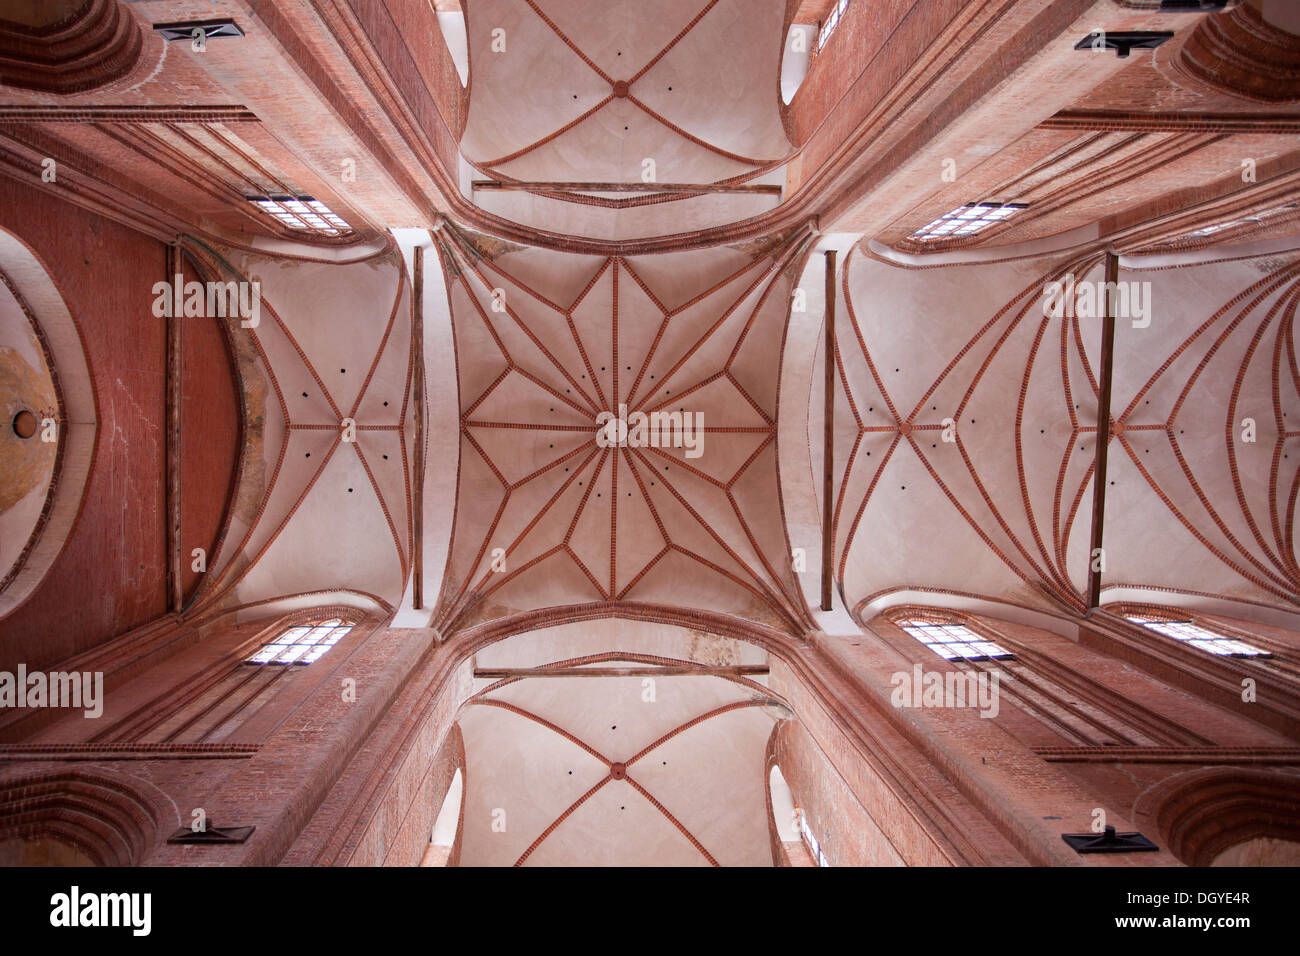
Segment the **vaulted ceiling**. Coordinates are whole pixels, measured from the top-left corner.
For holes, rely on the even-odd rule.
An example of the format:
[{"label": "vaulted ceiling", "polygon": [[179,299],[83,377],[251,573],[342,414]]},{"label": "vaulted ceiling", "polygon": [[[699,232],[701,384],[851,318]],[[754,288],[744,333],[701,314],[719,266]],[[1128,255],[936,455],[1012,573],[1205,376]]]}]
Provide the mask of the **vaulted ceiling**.
[{"label": "vaulted ceiling", "polygon": [[1300,588],[1296,546],[1300,482],[1300,386],[1295,316],[1300,295],[1300,262],[1293,256],[1133,272],[1133,278],[1150,282],[1153,301],[1164,304],[1151,328],[1142,330],[1121,322],[1117,330],[1116,388],[1113,411],[1117,434],[1108,497],[1107,539],[1114,555],[1106,578],[1114,587],[1143,586],[1185,594],[1222,594],[1255,604],[1296,607]]},{"label": "vaulted ceiling", "polygon": [[[789,715],[788,707],[765,687],[766,653],[755,646],[703,633],[633,621],[607,621],[599,631],[583,624],[544,628],[497,644],[476,656],[476,678],[474,693],[459,717],[467,757],[462,865],[770,866],[765,758],[774,723]],[[701,675],[700,667],[732,671],[725,676]]]},{"label": "vaulted ceiling", "polygon": [[[824,20],[830,3],[669,0],[663,3],[502,0],[402,4],[220,1],[203,15],[231,17],[244,35],[211,39],[203,50],[163,39],[152,25],[195,15],[179,0],[127,4],[95,0],[39,36],[51,57],[71,38],[103,40],[103,75],[54,91],[35,61],[7,60],[0,116],[0,168],[30,185],[50,158],[59,174],[41,189],[180,249],[205,278],[261,282],[261,324],[223,329],[242,403],[235,487],[201,581],[185,593],[195,611],[346,592],[372,608],[414,610],[412,577],[423,562],[424,608],[444,634],[537,609],[642,602],[717,613],[797,632],[818,626],[804,563],[818,564],[823,420],[818,332],[822,252],[837,250],[832,573],[850,610],[910,592],[972,595],[1061,614],[1085,610],[1101,371],[1100,322],[1042,315],[1042,286],[1067,275],[1098,280],[1104,253],[1119,252],[1123,280],[1150,283],[1151,326],[1120,324],[1115,353],[1104,583],[1111,594],[1206,596],[1291,613],[1297,604],[1295,242],[1300,104],[1252,84],[1246,62],[1265,53],[1283,80],[1300,42],[1271,3],[1250,0],[1213,15],[1110,0],[852,3],[787,105],[780,92],[789,26]],[[637,411],[703,415],[703,452],[598,442],[598,418]],[[1021,213],[980,234],[924,243],[914,230],[963,202],[1023,202]],[[248,200],[269,193],[319,197],[351,226],[335,236],[291,228]],[[1171,32],[1161,47],[1122,57],[1077,46],[1094,27]],[[465,86],[440,28],[461,13],[468,43]],[[424,250],[423,353],[414,345],[414,247]],[[204,448],[203,415],[192,414],[187,447]],[[15,20],[0,28],[0,44],[34,35]],[[1241,419],[1253,418],[1255,442],[1241,440]]]},{"label": "vaulted ceiling", "polygon": [[[122,673],[193,640],[242,642],[287,611],[368,617],[331,660],[358,665],[362,706],[333,740],[426,757],[434,713],[464,737],[462,863],[757,865],[773,861],[768,772],[786,720],[802,720],[855,797],[895,789],[917,803],[881,804],[880,824],[922,830],[920,816],[1004,777],[1008,763],[952,778],[935,765],[907,781],[873,751],[930,733],[908,715],[871,716],[868,695],[841,693],[899,654],[870,622],[891,605],[972,608],[1078,635],[1094,612],[1089,571],[1100,566],[1100,601],[1170,604],[1293,629],[1300,625],[1300,351],[1300,20],[1285,0],[1231,0],[1218,12],[1142,0],[851,0],[823,46],[801,51],[790,37],[816,37],[839,0],[81,0],[0,13],[0,337],[0,455],[0,659],[48,664],[101,653]],[[151,289],[176,277],[258,287],[257,315],[159,314]],[[1060,281],[1092,290],[1111,267],[1146,309],[1119,313],[1112,349],[1104,347],[1100,294],[1063,316],[1044,312],[1044,290]],[[387,834],[388,808],[352,748],[327,760],[355,764],[331,793]],[[990,228],[936,239],[917,232],[949,211],[980,202],[1018,210]],[[346,224],[329,231],[275,217],[258,199],[323,203]],[[12,426],[18,408],[62,413],[61,445],[33,445]],[[1163,42],[1122,55],[1086,42],[1095,32],[1158,31]],[[237,26],[198,45],[156,27],[201,18]],[[669,422],[659,444],[621,431],[642,415]],[[958,763],[995,739],[963,739]]]},{"label": "vaulted ceiling", "polygon": [[[461,411],[461,469],[453,545],[442,597],[441,621],[448,626],[550,605],[627,600],[659,601],[718,610],[792,627],[807,619],[791,576],[778,501],[776,414],[781,341],[799,253],[809,244],[805,233],[756,249],[721,248],[679,256],[603,259],[492,245],[482,238],[447,230],[439,250],[449,277]],[[597,418],[606,412],[624,419],[639,412],[698,416],[699,447],[601,446]]]},{"label": "vaulted ceiling", "polygon": [[391,254],[353,264],[327,265],[309,274],[256,255],[225,249],[226,256],[196,248],[195,256],[223,280],[258,280],[261,290],[261,316],[256,328],[242,329],[239,316],[231,320],[244,387],[246,435],[238,490],[222,545],[210,560],[198,606],[214,599],[244,605],[305,593],[349,591],[375,600],[381,607],[399,604],[412,564],[411,464],[413,429],[410,283],[401,257]]},{"label": "vaulted ceiling", "polygon": [[[781,165],[793,150],[782,127],[779,93],[783,14],[781,3],[755,5],[738,0],[670,0],[655,7],[651,17],[637,0],[605,2],[597,16],[581,1],[485,0],[470,7],[468,21],[473,88],[461,150],[477,181],[494,180],[514,187],[508,190],[475,187],[472,199],[486,210],[513,221],[554,231],[604,239],[641,238],[721,225],[762,213],[776,206],[784,176]],[[680,191],[693,183],[742,187],[734,192]],[[562,189],[520,188],[529,182],[566,184]],[[626,192],[598,188],[603,184],[637,190]],[[764,185],[777,192],[742,191]]]},{"label": "vaulted ceiling", "polygon": [[[1034,606],[1052,602],[1080,610],[1088,544],[1087,508],[1090,504],[1097,410],[1096,372],[1100,323],[1045,319],[1041,311],[1043,284],[1065,271],[1039,261],[910,273],[857,252],[848,257],[842,275],[843,316],[839,331],[836,448],[842,474],[836,514],[837,569],[855,603],[887,590],[918,586],[950,588]],[[934,534],[918,533],[939,515],[944,515],[940,548]]]},{"label": "vaulted ceiling", "polygon": [[[1078,315],[1045,316],[1045,286],[1074,276],[1076,295],[1104,278],[1098,257],[1035,259],[984,266],[907,270],[855,250],[842,271],[837,367],[835,552],[847,602],[856,608],[896,591],[929,590],[1070,613],[1085,608],[1096,456],[1101,320],[1079,299]],[[1104,600],[1143,590],[1155,603],[1211,596],[1294,609],[1300,589],[1295,563],[1300,409],[1295,345],[1296,257],[1290,256],[1163,268],[1138,257],[1120,280],[1139,284],[1149,316],[1125,316],[1117,323],[1106,496]],[[942,547],[923,530],[942,523]]]}]

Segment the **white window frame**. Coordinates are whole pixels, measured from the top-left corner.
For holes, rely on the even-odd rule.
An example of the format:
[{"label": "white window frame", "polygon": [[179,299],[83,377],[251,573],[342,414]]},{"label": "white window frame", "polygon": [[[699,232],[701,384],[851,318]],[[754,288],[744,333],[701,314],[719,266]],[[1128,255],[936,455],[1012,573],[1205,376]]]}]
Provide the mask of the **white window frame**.
[{"label": "white window frame", "polygon": [[340,236],[353,231],[349,223],[335,213],[323,202],[307,195],[297,196],[276,194],[245,197],[263,212],[290,229],[311,232],[328,236]]},{"label": "white window frame", "polygon": [[1130,622],[1138,624],[1163,636],[1184,643],[1215,656],[1243,658],[1272,658],[1272,653],[1238,638],[1225,635],[1200,625],[1190,618],[1171,619],[1149,614],[1134,613],[1125,616]]},{"label": "white window frame", "polygon": [[1014,655],[994,642],[979,634],[964,624],[919,620],[905,620],[896,622],[899,627],[938,656],[949,661],[1011,660]]},{"label": "white window frame", "polygon": [[1279,215],[1296,209],[1300,204],[1294,202],[1271,208],[1252,215],[1209,225],[1185,234],[1184,238],[1203,238],[1221,231],[1248,224],[1260,224],[1265,221]]},{"label": "white window frame", "polygon": [[254,653],[245,659],[245,663],[256,665],[308,665],[319,659],[349,633],[354,624],[338,618],[334,618],[325,621],[294,624],[283,629],[271,640],[266,642]]},{"label": "white window frame", "polygon": [[829,862],[821,848],[819,843],[808,824],[807,815],[801,808],[796,807],[795,812],[797,816],[799,833],[804,843],[818,867],[830,867]]},{"label": "white window frame", "polygon": [[817,50],[821,50],[834,32],[849,5],[850,0],[838,0],[831,9],[822,25],[818,35]]},{"label": "white window frame", "polygon": [[1005,203],[993,201],[983,201],[965,204],[941,216],[907,237],[918,242],[930,242],[947,239],[966,238],[977,235],[992,226],[1009,221],[1016,214],[1028,205],[1020,203]]}]

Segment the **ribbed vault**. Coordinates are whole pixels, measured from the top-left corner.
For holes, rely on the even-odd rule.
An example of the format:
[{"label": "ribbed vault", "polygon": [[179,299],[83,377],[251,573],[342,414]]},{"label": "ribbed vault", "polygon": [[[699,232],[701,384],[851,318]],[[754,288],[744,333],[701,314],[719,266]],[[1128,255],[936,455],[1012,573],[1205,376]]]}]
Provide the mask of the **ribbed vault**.
[{"label": "ribbed vault", "polygon": [[[777,485],[775,426],[779,359],[796,263],[806,239],[801,233],[749,251],[727,248],[678,255],[601,259],[496,245],[471,235],[444,229],[440,249],[450,291],[461,408],[461,465],[453,542],[437,621],[447,630],[525,610],[574,603],[640,600],[726,612],[784,627],[796,626],[805,614],[790,569]],[[698,416],[699,447],[601,446],[597,423],[602,413],[624,414],[636,413]]]},{"label": "ribbed vault", "polygon": [[[1084,300],[1103,277],[1099,257],[911,270],[897,268],[856,250],[842,271],[837,366],[835,536],[837,568],[850,607],[905,589],[968,595],[1049,610],[1082,611],[1088,571],[1097,420],[1101,321]],[[1298,288],[1295,261],[1270,259],[1209,263],[1194,268],[1121,270],[1121,282],[1139,282],[1149,315],[1122,315],[1117,323],[1110,459],[1107,480],[1104,587],[1151,589],[1295,608],[1300,590],[1295,547],[1300,411],[1294,332]],[[1056,317],[1044,315],[1044,288],[1073,276],[1077,311]]]}]

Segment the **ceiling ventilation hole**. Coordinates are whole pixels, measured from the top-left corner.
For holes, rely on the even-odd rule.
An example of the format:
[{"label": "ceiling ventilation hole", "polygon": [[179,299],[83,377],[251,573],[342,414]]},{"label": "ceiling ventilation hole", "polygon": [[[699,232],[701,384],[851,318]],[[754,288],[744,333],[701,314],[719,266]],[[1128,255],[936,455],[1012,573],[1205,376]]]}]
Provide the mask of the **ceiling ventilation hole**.
[{"label": "ceiling ventilation hole", "polygon": [[34,436],[37,428],[37,419],[31,411],[25,409],[18,412],[12,421],[12,427],[15,434],[21,439],[29,439]]},{"label": "ceiling ventilation hole", "polygon": [[213,20],[200,20],[154,24],[153,28],[165,41],[197,41],[204,44],[207,39],[236,38],[245,36],[243,31],[232,18]]}]

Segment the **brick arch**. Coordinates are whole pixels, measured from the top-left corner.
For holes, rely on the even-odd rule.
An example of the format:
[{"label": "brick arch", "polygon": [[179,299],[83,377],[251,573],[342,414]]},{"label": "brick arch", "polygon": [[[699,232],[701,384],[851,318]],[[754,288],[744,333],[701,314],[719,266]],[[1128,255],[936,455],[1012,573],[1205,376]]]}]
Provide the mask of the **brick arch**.
[{"label": "brick arch", "polygon": [[0,840],[45,838],[71,845],[99,866],[138,866],[159,839],[164,816],[161,802],[110,776],[87,771],[67,771],[52,774],[18,777],[0,786]]},{"label": "brick arch", "polygon": [[788,796],[793,810],[798,808],[795,796],[781,769],[778,752],[781,734],[790,719],[775,722],[767,743],[764,759],[765,796],[768,828],[774,867],[788,867],[793,865],[787,845],[801,839],[800,835],[793,831],[793,822],[783,826],[778,816],[779,812],[775,798],[779,788],[784,788],[784,795]]},{"label": "brick arch", "polygon": [[[452,723],[446,740],[427,776],[433,782],[427,820],[430,840],[419,863],[423,867],[459,867],[463,841],[465,817],[465,792],[468,782],[464,740],[459,723]],[[439,832],[441,826],[451,821],[442,815],[451,805],[453,790],[458,784],[459,792],[454,795],[455,817],[454,830],[450,844],[445,843],[445,835]]]},{"label": "brick arch", "polygon": [[[1002,635],[992,632],[975,615],[962,611],[939,606],[908,604],[901,604],[883,610],[878,616],[877,620],[883,620],[902,630],[904,622],[909,623],[937,624],[964,627],[982,639],[997,642],[1004,639]],[[858,620],[859,626],[865,630],[870,627],[866,620]]]},{"label": "brick arch", "polygon": [[1181,861],[1192,866],[1209,866],[1224,850],[1257,838],[1271,838],[1300,843],[1300,777],[1290,772],[1211,768],[1174,776],[1139,798],[1135,807],[1135,823],[1158,830],[1164,846]]},{"label": "brick arch", "polygon": [[0,619],[17,609],[39,587],[63,550],[78,521],[88,480],[93,468],[99,411],[93,376],[80,329],[48,265],[17,235],[0,227],[0,296],[9,295],[22,311],[38,341],[43,362],[47,368],[55,397],[55,407],[42,410],[57,421],[56,451],[41,512],[22,549],[8,567],[0,567]]},{"label": "brick arch", "polygon": [[1205,17],[1179,49],[1169,57],[1176,79],[1194,88],[1206,88],[1258,103],[1292,103],[1300,100],[1300,81],[1296,70],[1300,67],[1300,38],[1267,22],[1258,10],[1248,4],[1240,4],[1231,10]]},{"label": "brick arch", "polygon": [[295,626],[306,625],[325,620],[338,619],[345,625],[354,627],[366,623],[369,616],[354,607],[341,604],[327,604],[288,612],[275,618],[263,632],[268,635],[274,635]]},{"label": "brick arch", "polygon": [[938,607],[915,605],[899,605],[888,609],[880,614],[883,618],[896,625],[902,620],[913,621],[922,620],[928,623],[961,625],[971,627],[976,626],[976,622],[969,614]]},{"label": "brick arch", "polygon": [[[981,621],[977,616],[963,611],[940,606],[908,604],[901,604],[886,609],[879,614],[877,619],[884,620],[902,630],[904,622],[910,623],[937,624],[964,627],[982,640],[1003,644],[1006,640],[1005,635],[992,629]],[[866,630],[870,629],[867,620],[858,620],[859,626]]]},{"label": "brick arch", "polygon": [[[1169,622],[1188,621],[1213,633],[1226,637],[1239,639],[1275,654],[1290,656],[1290,648],[1260,633],[1227,623],[1220,617],[1209,616],[1197,608],[1171,603],[1162,604],[1130,601],[1126,602],[1104,603],[1103,610],[1125,619],[1130,614],[1143,615]],[[1178,595],[1169,595],[1176,599]]]},{"label": "brick arch", "polygon": [[87,0],[74,12],[56,22],[35,26],[0,19],[0,82],[6,85],[40,92],[67,95],[93,90],[124,78],[140,63],[145,38],[138,22],[117,0]]}]

